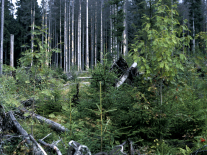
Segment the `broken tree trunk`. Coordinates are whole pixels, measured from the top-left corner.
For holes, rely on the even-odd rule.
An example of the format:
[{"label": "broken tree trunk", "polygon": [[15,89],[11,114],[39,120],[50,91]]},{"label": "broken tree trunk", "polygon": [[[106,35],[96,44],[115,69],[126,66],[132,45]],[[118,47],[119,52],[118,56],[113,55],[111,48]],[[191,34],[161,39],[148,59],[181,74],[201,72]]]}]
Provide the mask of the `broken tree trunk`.
[{"label": "broken tree trunk", "polygon": [[130,66],[132,67],[128,68],[126,72],[121,76],[120,81],[117,82],[115,87],[117,88],[123,84],[126,80],[128,78],[129,74],[130,71],[137,66],[137,63],[135,62]]},{"label": "broken tree trunk", "polygon": [[[69,130],[60,124],[46,118],[34,113],[33,116],[34,117],[38,119],[41,123],[45,123],[50,125],[51,128],[55,130],[61,132],[65,132]],[[25,113],[26,113],[26,112],[31,114],[32,115],[29,111],[24,108],[20,108],[21,111]]]},{"label": "broken tree trunk", "polygon": [[33,149],[36,155],[39,155],[43,153],[44,155],[48,155],[46,153],[41,146],[37,143],[33,137],[26,132],[18,122],[14,116],[11,110],[10,112],[9,110],[8,114],[10,118],[13,123],[13,124],[21,135],[23,136],[23,139],[25,139],[26,143],[30,145],[32,145],[32,141],[31,143],[32,140],[35,145],[33,145]]}]

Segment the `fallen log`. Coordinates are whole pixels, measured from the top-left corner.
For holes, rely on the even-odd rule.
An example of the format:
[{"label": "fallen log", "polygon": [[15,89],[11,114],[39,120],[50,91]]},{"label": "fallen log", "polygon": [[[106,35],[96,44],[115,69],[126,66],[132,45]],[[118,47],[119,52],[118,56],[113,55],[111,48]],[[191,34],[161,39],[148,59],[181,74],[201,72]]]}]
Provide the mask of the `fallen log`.
[{"label": "fallen log", "polygon": [[27,144],[32,145],[32,141],[35,145],[33,145],[33,150],[35,154],[36,155],[41,155],[43,153],[45,155],[47,155],[45,151],[44,151],[40,145],[38,145],[38,144],[34,138],[26,132],[18,122],[14,116],[11,110],[10,112],[9,110],[8,114],[10,118],[13,123],[13,124],[17,130],[23,137],[23,138]]},{"label": "fallen log", "polygon": [[20,107],[22,108],[19,107],[22,112],[26,113],[30,113],[30,115],[38,119],[41,123],[45,123],[50,125],[51,128],[55,130],[60,132],[64,132],[69,131],[69,130],[60,124],[46,118],[37,114],[33,113],[33,114],[24,108]]}]

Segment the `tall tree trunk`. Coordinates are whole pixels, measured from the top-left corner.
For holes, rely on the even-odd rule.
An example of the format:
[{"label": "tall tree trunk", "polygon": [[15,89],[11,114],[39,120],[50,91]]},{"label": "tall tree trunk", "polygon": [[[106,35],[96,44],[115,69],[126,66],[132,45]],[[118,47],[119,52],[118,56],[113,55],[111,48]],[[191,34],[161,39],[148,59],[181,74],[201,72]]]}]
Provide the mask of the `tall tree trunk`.
[{"label": "tall tree trunk", "polygon": [[71,34],[71,28],[70,24],[71,26],[70,19],[70,7],[71,9],[70,4],[70,0],[69,1],[69,6],[68,4],[69,9],[67,10],[69,10],[68,15],[68,21],[69,19],[68,24],[68,31],[69,29],[68,38],[68,59],[69,71],[70,73],[71,68],[71,64],[70,66],[71,62],[71,49],[70,45],[71,47],[70,43],[71,39],[70,40],[71,36],[70,38]]},{"label": "tall tree trunk", "polygon": [[[94,65],[94,23],[93,18],[94,20],[93,16],[94,18],[94,13],[91,13],[91,69],[93,69]],[[91,5],[91,8],[93,8],[93,5]]]},{"label": "tall tree trunk", "polygon": [[[112,18],[110,17],[110,49],[111,57],[113,57],[113,35],[112,31],[113,27],[112,22]],[[112,15],[112,6],[110,6],[110,16],[113,16]]]},{"label": "tall tree trunk", "polygon": [[14,35],[12,34],[10,34],[10,66],[13,67],[14,67]]},{"label": "tall tree trunk", "polygon": [[195,56],[195,27],[194,18],[195,20],[194,15],[194,11],[193,13],[193,53]]},{"label": "tall tree trunk", "polygon": [[124,12],[125,16],[124,21],[124,26],[125,28],[123,34],[123,54],[125,57],[128,52],[128,48],[127,33],[127,1],[129,0],[125,0],[124,5]]},{"label": "tall tree trunk", "polygon": [[73,0],[72,5],[72,55],[71,53],[72,61],[72,66],[74,66],[74,58],[75,60],[74,55],[74,1],[76,0]]},{"label": "tall tree trunk", "polygon": [[[45,10],[44,12],[45,6],[45,2],[46,1],[42,0],[42,29],[43,31],[44,27],[44,22]],[[42,46],[44,42],[44,32],[42,31]]]},{"label": "tall tree trunk", "polygon": [[88,0],[86,0],[86,70],[90,69],[89,68],[89,44],[88,29]]},{"label": "tall tree trunk", "polygon": [[103,0],[101,0],[101,36],[100,40],[101,44],[100,55],[100,63],[103,64],[103,12],[102,8],[103,10],[102,6],[103,4]]},{"label": "tall tree trunk", "polygon": [[[50,53],[51,41],[51,36],[52,38],[51,34],[52,36],[51,32],[52,34],[51,27],[51,11],[52,7],[51,4],[51,0],[50,0],[49,5],[50,9],[49,14],[49,24],[48,37],[48,41],[47,45],[49,45],[47,47],[48,53]],[[51,55],[49,54],[48,62],[49,60],[49,65],[51,68]]]},{"label": "tall tree trunk", "polygon": [[64,71],[67,72],[68,72],[67,63],[67,0],[65,0],[65,4],[64,15]]},{"label": "tall tree trunk", "polygon": [[95,14],[95,55],[94,53],[95,57],[95,67],[97,64],[97,2],[96,0]]},{"label": "tall tree trunk", "polygon": [[[31,36],[31,53],[35,52],[34,51],[34,31],[35,17],[35,1],[33,0],[31,0],[31,29],[32,27]],[[33,65],[33,57],[32,55],[31,66]]]},{"label": "tall tree trunk", "polygon": [[62,29],[61,18],[62,17],[61,14],[61,0],[60,1],[60,68],[62,68],[62,56],[63,58],[62,49],[62,31],[61,33]]},{"label": "tall tree trunk", "polygon": [[78,25],[78,71],[81,71],[81,0],[79,0],[79,10]]},{"label": "tall tree trunk", "polygon": [[84,69],[85,58],[84,47],[84,37],[85,39],[84,34],[85,36],[84,31],[85,31],[84,28],[84,24],[83,22],[82,35],[82,52],[81,59],[82,63],[81,61],[81,67],[83,71]]},{"label": "tall tree trunk", "polygon": [[[45,36],[45,42],[47,45],[48,41],[48,36],[47,27],[48,29],[47,24],[47,10],[46,10],[45,15],[45,27],[46,31]],[[46,64],[48,67],[49,63],[49,56],[47,48],[46,50]],[[46,8],[48,7],[48,0],[46,0]]]},{"label": "tall tree trunk", "polygon": [[2,75],[3,71],[3,44],[4,30],[4,0],[2,0],[2,5],[1,9],[2,7],[1,12],[1,44],[0,59],[0,75]]}]

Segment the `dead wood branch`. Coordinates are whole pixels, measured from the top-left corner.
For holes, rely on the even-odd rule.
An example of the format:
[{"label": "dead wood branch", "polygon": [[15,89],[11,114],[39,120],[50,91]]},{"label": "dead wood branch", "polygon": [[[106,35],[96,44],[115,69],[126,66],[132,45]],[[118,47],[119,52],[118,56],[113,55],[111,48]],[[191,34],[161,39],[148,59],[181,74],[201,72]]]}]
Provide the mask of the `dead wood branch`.
[{"label": "dead wood branch", "polygon": [[57,153],[57,155],[62,155],[62,154],[58,148],[57,145],[61,140],[56,141],[58,142],[54,142],[51,144],[49,144],[43,141],[44,139],[51,135],[51,133],[49,134],[43,138],[38,140],[38,142],[46,147],[48,147]]},{"label": "dead wood branch", "polygon": [[18,122],[14,116],[11,110],[10,112],[9,110],[8,114],[13,123],[13,124],[17,130],[23,137],[23,138],[27,144],[32,145],[32,142],[36,144],[34,146],[33,144],[33,149],[36,155],[41,155],[43,153],[45,155],[47,155],[40,145],[36,142],[34,138],[26,132]]},{"label": "dead wood branch", "polygon": [[[34,117],[38,119],[41,123],[45,123],[50,125],[51,128],[55,130],[61,132],[65,132],[69,130],[60,124],[46,118],[37,114],[33,113],[33,118]],[[30,112],[26,109],[21,107],[20,110],[25,113],[30,113],[31,117],[32,115],[32,113]]]},{"label": "dead wood branch", "polygon": [[58,155],[62,155],[62,154],[56,145],[50,144],[47,143],[42,140],[38,140],[38,142],[46,147],[48,147],[55,151],[57,154]]}]

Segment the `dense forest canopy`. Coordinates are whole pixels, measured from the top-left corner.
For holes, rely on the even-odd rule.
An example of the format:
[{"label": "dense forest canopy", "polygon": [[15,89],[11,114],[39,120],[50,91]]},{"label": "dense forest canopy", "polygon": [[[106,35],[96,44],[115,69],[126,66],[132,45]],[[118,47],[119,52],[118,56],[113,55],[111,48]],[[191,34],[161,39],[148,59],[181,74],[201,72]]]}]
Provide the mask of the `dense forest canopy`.
[{"label": "dense forest canopy", "polygon": [[[126,55],[134,52],[130,45],[134,42],[136,34],[141,31],[146,20],[142,19],[144,15],[149,15],[152,26],[155,25],[153,17],[156,10],[153,6],[157,1],[127,0],[99,0],[101,1],[93,0],[86,1],[80,0],[42,0],[40,7],[36,0],[20,0],[16,2],[17,9],[15,14],[13,2],[5,0],[4,22],[3,63],[9,65],[10,38],[10,34],[14,34],[15,66],[18,66],[18,60],[26,50],[36,50],[31,40],[35,36],[31,35],[37,30],[33,25],[41,27],[44,32],[40,37],[42,42],[46,42],[50,48],[59,48],[61,53],[52,53],[50,60],[50,66],[55,66],[62,67],[67,73],[71,68],[71,66],[77,66],[79,70],[85,70],[88,68],[92,68],[98,62],[102,62],[103,57],[106,53],[111,60],[116,60],[121,55]],[[171,9],[174,4],[178,5],[177,9],[179,14],[172,17],[178,20],[182,24],[185,19],[188,20],[186,24],[190,31],[186,33],[193,38],[190,43],[188,54],[195,53],[195,49],[204,50],[203,39],[194,39],[199,32],[206,32],[206,9],[205,1],[198,0],[194,1],[187,0],[183,1],[170,1],[163,0],[162,3],[165,4]],[[140,35],[140,38],[145,37]]]}]

